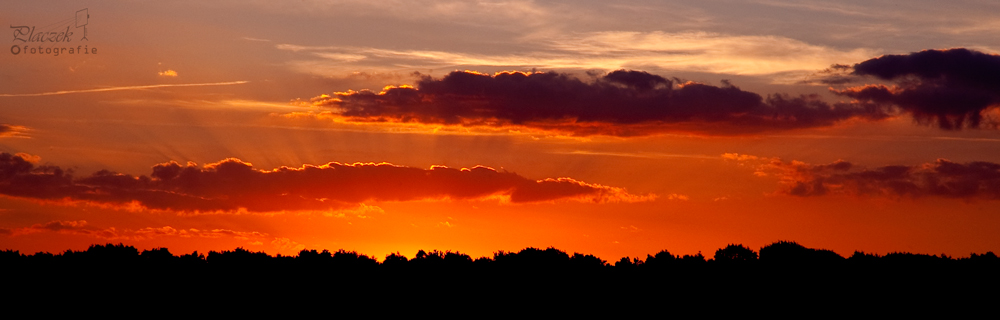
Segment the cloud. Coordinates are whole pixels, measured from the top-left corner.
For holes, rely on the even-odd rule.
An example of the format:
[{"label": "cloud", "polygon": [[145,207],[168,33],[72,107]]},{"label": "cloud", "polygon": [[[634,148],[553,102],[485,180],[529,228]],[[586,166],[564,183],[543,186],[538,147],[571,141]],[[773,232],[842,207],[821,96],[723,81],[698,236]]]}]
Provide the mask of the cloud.
[{"label": "cloud", "polygon": [[667,196],[666,199],[671,200],[676,200],[685,201],[690,200],[689,196],[680,194],[671,194]]},{"label": "cloud", "polygon": [[357,206],[358,207],[336,210],[332,210],[323,214],[327,216],[342,218],[354,217],[359,218],[370,218],[378,214],[384,214],[385,210],[377,206],[362,203]]},{"label": "cloud", "polygon": [[[815,45],[789,38],[771,35],[763,36],[734,35],[706,32],[642,32],[606,31],[566,37],[550,42],[549,46],[574,56],[582,56],[594,62],[603,62],[603,66],[596,64],[580,67],[616,69],[638,66],[654,66],[669,70],[751,75],[759,75],[792,72],[808,72],[825,67],[836,61],[857,61],[877,54],[874,50],[858,49],[843,51],[833,48]],[[570,61],[576,60],[565,57]]]},{"label": "cloud", "polygon": [[392,49],[368,47],[334,46],[309,46],[290,44],[276,44],[277,49],[309,55],[312,59],[294,61],[290,64],[299,72],[328,76],[332,73],[347,74],[359,71],[377,71],[382,72],[487,67],[601,70],[640,68],[669,70],[673,72],[703,72],[748,75],[780,75],[774,80],[781,81],[799,78],[838,61],[859,61],[877,55],[877,50],[857,49],[845,51],[778,36],[749,36],[702,32],[649,32],[603,31],[547,35],[543,37],[526,37],[519,40],[531,51],[522,53],[496,53]]},{"label": "cloud", "polygon": [[455,227],[456,225],[450,222],[446,221],[442,222],[440,222],[436,225],[439,227],[449,227],[447,228]]},{"label": "cloud", "polygon": [[780,193],[798,196],[819,196],[835,194],[916,198],[929,197],[994,200],[1000,199],[1000,164],[988,162],[955,163],[944,159],[939,159],[932,163],[910,166],[900,165],[886,166],[872,169],[860,168],[852,163],[840,160],[829,164],[815,165],[794,161],[789,163],[775,159],[761,169],[779,177],[783,185]]},{"label": "cloud", "polygon": [[55,232],[65,234],[82,235],[95,237],[110,240],[120,239],[125,238],[114,228],[99,229],[87,227],[88,222],[84,220],[72,221],[66,221],[56,220],[41,224],[35,224],[29,227],[13,229],[8,229],[11,231],[6,235],[15,236],[44,232]]},{"label": "cloud", "polygon": [[722,158],[727,160],[746,161],[756,160],[763,159],[757,156],[743,154],[733,153],[725,153],[721,155]]},{"label": "cloud", "polygon": [[887,116],[878,110],[855,104],[829,104],[812,95],[793,97],[778,94],[765,97],[738,88],[725,81],[721,87],[691,82],[681,83],[645,72],[618,70],[586,82],[566,74],[550,72],[542,73],[503,72],[491,75],[468,71],[455,71],[439,79],[424,76],[416,86],[388,87],[380,93],[365,90],[333,93],[312,98],[312,104],[330,109],[331,113],[351,122],[374,123],[392,122],[495,127],[511,126],[562,132],[582,136],[593,135],[636,136],[672,132],[692,133],[708,135],[735,135],[794,129],[831,126],[839,121],[851,119],[877,120]]},{"label": "cloud", "polygon": [[165,70],[167,71],[158,72],[158,75],[164,77],[177,77],[178,75],[178,73],[176,71],[172,70]]},{"label": "cloud", "polygon": [[149,227],[136,230],[119,230],[113,227],[101,229],[88,226],[88,222],[84,220],[72,221],[55,220],[42,224],[35,224],[29,227],[10,229],[0,227],[0,235],[15,236],[45,232],[53,232],[67,234],[88,236],[108,240],[145,240],[162,237],[175,237],[190,238],[194,237],[205,238],[214,238],[231,237],[238,240],[259,241],[269,236],[265,233],[255,232],[244,232],[225,229],[201,230],[192,228],[188,229],[177,229],[167,226],[157,228]]},{"label": "cloud", "polygon": [[296,251],[300,251],[305,249],[305,245],[300,244],[287,238],[282,237],[276,238],[270,243],[281,250]]},{"label": "cloud", "polygon": [[952,130],[985,126],[998,127],[998,120],[989,111],[995,111],[1000,104],[1000,56],[960,48],[944,50],[928,50],[902,55],[886,55],[853,65],[853,75],[875,77],[879,79],[897,81],[895,85],[872,84],[833,91],[838,94],[856,99],[861,102],[895,106],[905,112],[912,114],[917,121],[924,123],[936,123],[941,129]]},{"label": "cloud", "polygon": [[33,225],[30,229],[40,230],[57,231],[80,230],[88,223],[84,220],[80,220],[78,221],[54,221],[44,224],[39,224]]},{"label": "cloud", "polygon": [[241,39],[249,41],[262,42],[271,42],[271,40],[267,39],[256,38],[252,37],[242,37]]},{"label": "cloud", "polygon": [[186,238],[213,238],[232,237],[239,240],[258,240],[268,236],[266,233],[256,232],[246,232],[223,229],[200,230],[195,228],[183,229],[178,229],[168,226],[157,228],[149,227],[136,230],[132,233],[131,239],[147,239],[166,236],[172,236]]},{"label": "cloud", "polygon": [[405,201],[450,199],[459,200],[479,200],[496,198],[515,203],[542,202],[560,200],[573,200],[597,202],[630,202],[651,200],[654,196],[641,196],[630,194],[621,188],[592,184],[568,178],[530,180],[515,174],[481,166],[458,169],[436,166],[426,170],[381,163],[364,163],[344,164],[333,162],[319,166],[307,165],[297,168],[283,167],[271,170],[256,169],[249,163],[232,158],[200,167],[193,163],[182,165],[176,162],[163,163],[153,166],[151,175],[138,177],[103,170],[86,177],[74,178],[72,173],[55,166],[37,166],[18,156],[0,152],[0,194],[15,197],[53,201],[85,202],[97,205],[191,212],[229,211],[272,212],[290,210],[325,210],[357,207],[365,201]]},{"label": "cloud", "polygon": [[574,150],[572,151],[554,151],[549,153],[555,154],[576,155],[601,156],[623,157],[636,158],[658,159],[679,158],[706,159],[717,159],[717,157],[699,154],[678,154],[649,152],[613,152],[601,151],[579,150]]},{"label": "cloud", "polygon": [[14,154],[15,157],[19,157],[24,160],[30,163],[35,164],[39,163],[41,159],[41,157],[36,155],[33,155],[25,153],[18,153]]},{"label": "cloud", "polygon": [[17,137],[24,138],[28,137],[26,133],[29,129],[27,127],[7,124],[0,124],[0,138],[7,137]]},{"label": "cloud", "polygon": [[436,23],[446,21],[451,24],[469,28],[485,26],[496,28],[522,29],[547,23],[551,20],[548,9],[532,0],[491,0],[487,1],[439,0],[377,1],[355,0],[339,0],[335,1],[304,1],[279,4],[266,1],[238,2],[242,6],[249,5],[263,7],[268,13],[285,12],[320,19],[338,19],[351,16],[380,19],[387,18],[405,21],[421,21],[430,20]]}]

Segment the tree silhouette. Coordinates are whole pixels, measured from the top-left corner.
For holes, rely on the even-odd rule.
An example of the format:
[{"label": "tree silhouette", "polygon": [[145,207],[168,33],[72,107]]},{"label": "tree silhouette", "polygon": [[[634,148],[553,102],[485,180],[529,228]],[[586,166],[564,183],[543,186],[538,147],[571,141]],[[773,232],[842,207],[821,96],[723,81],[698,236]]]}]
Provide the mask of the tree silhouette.
[{"label": "tree silhouette", "polygon": [[408,260],[408,258],[404,256],[397,251],[386,256],[382,264],[386,266],[401,266],[405,265]]},{"label": "tree silhouette", "polygon": [[648,255],[643,265],[647,268],[654,269],[665,268],[674,265],[678,258],[666,250],[662,250],[654,255]]},{"label": "tree silhouette", "polygon": [[800,266],[804,264],[815,265],[813,266],[836,264],[846,259],[830,250],[815,249],[807,248],[795,242],[787,241],[779,241],[761,248],[759,260],[763,263],[767,263],[785,265],[796,265]]},{"label": "tree silhouette", "polygon": [[715,252],[714,259],[720,263],[750,263],[758,260],[758,255],[755,251],[740,244],[731,244],[726,247]]}]

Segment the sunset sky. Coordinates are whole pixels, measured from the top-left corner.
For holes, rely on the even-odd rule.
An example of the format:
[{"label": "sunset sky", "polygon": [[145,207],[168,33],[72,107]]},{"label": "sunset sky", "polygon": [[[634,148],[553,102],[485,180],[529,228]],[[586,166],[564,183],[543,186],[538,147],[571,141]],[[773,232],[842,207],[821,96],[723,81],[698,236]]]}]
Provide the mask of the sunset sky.
[{"label": "sunset sky", "polygon": [[305,249],[353,250],[380,258],[394,251],[410,257],[419,249],[459,251],[475,257],[530,247],[551,247],[615,260],[668,250],[675,254],[711,253],[733,242],[756,249],[781,239],[850,256],[855,250],[881,254],[900,251],[958,256],[1000,250],[1000,7],[997,1],[551,1],[459,0],[359,1],[15,1],[0,2],[0,22],[8,26],[0,67],[0,248],[23,252],[81,250],[98,243],[124,243],[142,249],[167,247],[175,254],[240,248],[286,255]]}]

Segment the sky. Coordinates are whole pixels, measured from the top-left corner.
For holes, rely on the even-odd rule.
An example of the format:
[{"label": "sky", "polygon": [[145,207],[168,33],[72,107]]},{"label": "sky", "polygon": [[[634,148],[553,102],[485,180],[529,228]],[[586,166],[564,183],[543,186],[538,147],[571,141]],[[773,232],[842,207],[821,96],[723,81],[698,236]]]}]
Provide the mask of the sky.
[{"label": "sky", "polygon": [[458,1],[46,1],[0,2],[0,22],[9,26],[0,63],[0,248],[29,253],[87,249],[93,243],[123,243],[143,249],[166,247],[176,254],[242,248],[292,256],[303,249],[345,249],[381,258],[396,251],[411,257],[419,249],[459,251],[475,257],[532,247],[593,254],[610,261],[668,250],[674,254],[711,253],[731,243],[757,249],[779,240],[842,254],[906,252],[959,256],[1000,250],[1000,45],[1000,4],[992,1]]}]

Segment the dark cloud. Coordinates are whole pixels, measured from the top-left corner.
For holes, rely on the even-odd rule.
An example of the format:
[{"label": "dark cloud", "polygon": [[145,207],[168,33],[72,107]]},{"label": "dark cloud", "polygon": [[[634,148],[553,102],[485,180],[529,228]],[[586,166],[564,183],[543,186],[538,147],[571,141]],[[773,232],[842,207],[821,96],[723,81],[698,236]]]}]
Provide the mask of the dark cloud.
[{"label": "dark cloud", "polygon": [[48,223],[44,224],[37,224],[32,226],[31,228],[41,230],[54,231],[58,232],[59,231],[82,230],[86,225],[88,223],[84,220],[80,220],[78,221],[52,221]]},{"label": "dark cloud", "polygon": [[872,169],[857,168],[849,162],[841,161],[825,165],[812,165],[799,162],[786,163],[779,160],[772,161],[767,168],[778,173],[785,185],[782,192],[798,196],[819,196],[829,194],[844,194],[918,198],[932,196],[950,198],[975,199],[1000,199],[1000,164],[988,162],[973,162],[962,164],[940,159],[935,162],[912,166],[893,165]]},{"label": "dark cloud", "polygon": [[836,75],[829,75],[818,80],[819,83],[827,85],[843,85],[851,83],[856,81],[857,79],[853,77],[848,76]]},{"label": "dark cloud", "polygon": [[87,226],[87,221],[83,220],[73,221],[54,220],[43,224],[35,224],[29,227],[12,229],[7,233],[0,232],[0,234],[4,234],[14,236],[43,232],[53,232],[65,234],[83,235],[107,239],[118,239],[123,238],[115,228],[99,229],[92,228]]},{"label": "dark cloud", "polygon": [[379,93],[368,91],[352,91],[319,96],[312,100],[315,105],[331,108],[339,116],[355,122],[397,122],[475,126],[519,126],[565,132],[576,135],[645,135],[668,132],[687,132],[711,135],[733,135],[802,128],[829,126],[839,121],[853,118],[880,119],[887,116],[878,110],[855,104],[828,104],[815,95],[793,96],[778,94],[766,97],[740,89],[725,81],[719,86],[691,82],[677,83],[663,77],[644,72],[619,70],[587,83],[567,74],[506,72],[490,75],[467,71],[455,71],[440,79],[424,77],[413,87],[389,87]]},{"label": "dark cloud", "polygon": [[920,122],[935,123],[942,129],[976,128],[987,125],[997,127],[996,119],[989,119],[987,111],[1000,105],[1000,56],[960,48],[945,50],[928,50],[902,55],[887,55],[862,62],[853,66],[853,75],[870,76],[898,82],[895,86],[871,85],[849,88],[833,92],[864,102],[895,106],[911,114]]},{"label": "dark cloud", "polygon": [[242,209],[255,212],[290,210],[321,210],[351,207],[366,201],[408,201],[430,199],[483,199],[498,196],[517,203],[572,199],[601,202],[610,201],[642,201],[650,198],[632,195],[619,188],[586,183],[568,178],[531,180],[515,174],[480,166],[469,169],[434,167],[426,170],[385,164],[342,164],[333,162],[318,166],[308,165],[298,168],[283,167],[272,170],[260,170],[238,159],[230,159],[200,167],[192,163],[184,165],[172,162],[155,165],[150,176],[137,176],[101,171],[79,179],[55,166],[36,166],[17,155],[2,153],[0,157],[0,194],[25,198],[58,201],[84,201],[102,205],[123,206],[138,205],[145,208],[181,211],[226,211]]}]

